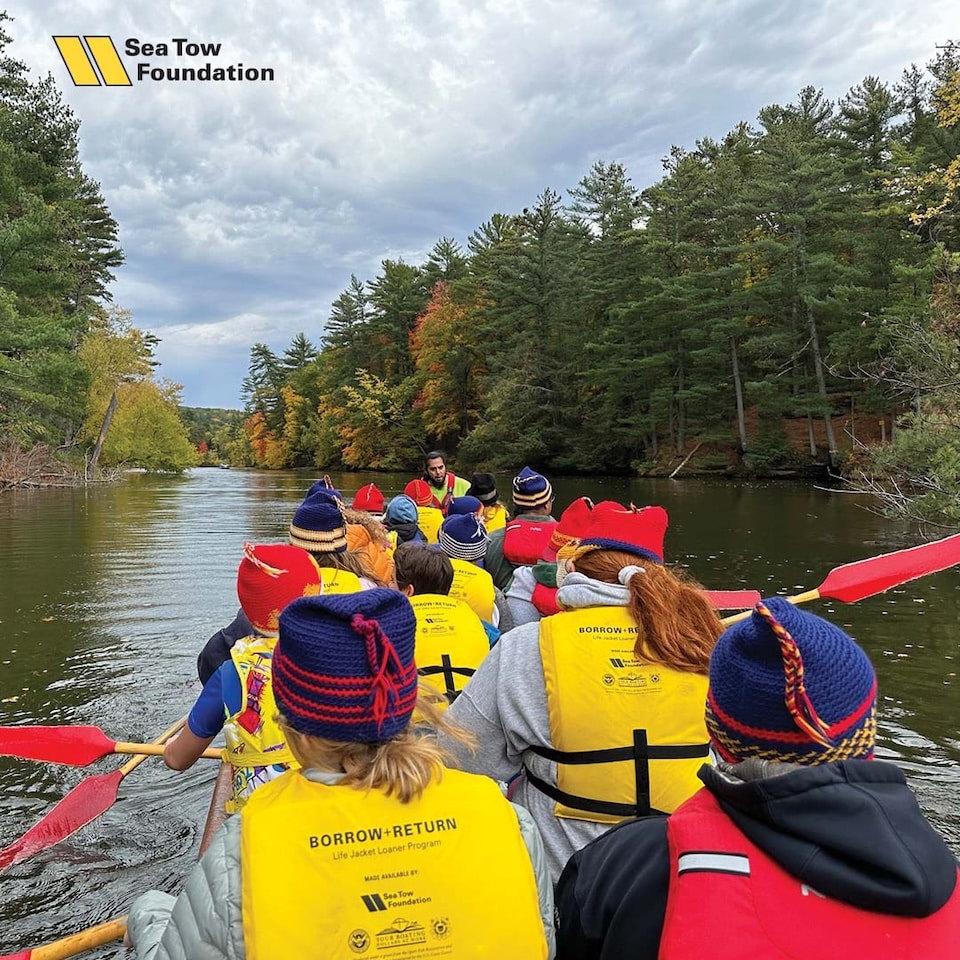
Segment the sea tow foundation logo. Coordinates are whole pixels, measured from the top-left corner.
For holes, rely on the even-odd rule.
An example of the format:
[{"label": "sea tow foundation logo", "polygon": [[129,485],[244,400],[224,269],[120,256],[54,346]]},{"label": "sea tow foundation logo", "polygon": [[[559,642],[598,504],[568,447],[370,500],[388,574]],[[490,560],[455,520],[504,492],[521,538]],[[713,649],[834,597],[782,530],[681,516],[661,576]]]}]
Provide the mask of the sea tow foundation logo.
[{"label": "sea tow foundation logo", "polygon": [[101,86],[101,76],[105,86],[130,86],[131,82],[110,36],[54,36],[53,39],[75,85],[80,86]]},{"label": "sea tow foundation logo", "polygon": [[[162,42],[145,42],[137,38],[127,38],[123,45],[124,56],[131,59],[145,58],[129,64],[129,73],[111,37],[90,35],[78,36],[56,35],[53,39],[76,86],[133,86],[132,76],[137,82],[270,82],[276,78],[273,67],[252,67],[240,62],[222,66],[208,58],[220,58],[223,44],[210,42],[197,42],[181,37]],[[156,61],[176,57],[177,66],[165,66]]]}]

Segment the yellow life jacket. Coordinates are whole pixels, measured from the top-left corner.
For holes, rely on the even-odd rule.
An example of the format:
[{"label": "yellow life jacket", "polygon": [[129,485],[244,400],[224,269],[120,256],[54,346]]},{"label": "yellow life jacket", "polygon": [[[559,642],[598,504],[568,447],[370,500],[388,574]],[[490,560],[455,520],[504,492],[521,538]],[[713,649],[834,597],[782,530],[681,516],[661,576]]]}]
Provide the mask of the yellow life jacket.
[{"label": "yellow life jacket", "polygon": [[488,506],[484,506],[481,518],[488,533],[504,528],[507,522],[507,512],[505,507],[498,502]]},{"label": "yellow life jacket", "polygon": [[430,784],[418,799],[405,804],[381,791],[317,783],[293,771],[256,792],[241,814],[241,874],[244,941],[248,960],[354,956],[394,960],[465,957],[546,958],[547,952],[534,873],[515,813],[491,779],[446,769],[441,779]]},{"label": "yellow life jacket", "polygon": [[358,592],[363,589],[358,577],[350,571],[329,567],[321,567],[322,583],[322,594],[342,594]]},{"label": "yellow life jacket", "polygon": [[491,648],[489,641],[478,616],[463,602],[448,596],[424,594],[412,596],[411,601],[417,620],[417,630],[415,644],[415,659],[420,675],[452,703]]},{"label": "yellow life jacket", "polygon": [[224,727],[227,757],[233,768],[233,797],[224,805],[227,812],[232,813],[242,808],[254,789],[279,776],[288,768],[299,766],[286,745],[285,738],[275,719],[277,709],[271,686],[272,657],[277,637],[252,636],[236,642],[229,652],[240,679],[241,699],[238,711],[226,716]]},{"label": "yellow life jacket", "polygon": [[426,538],[428,543],[438,543],[438,536],[439,530],[444,518],[442,511],[436,507],[417,506],[418,519],[417,523],[421,531]]},{"label": "yellow life jacket", "polygon": [[480,619],[493,624],[495,599],[494,586],[491,575],[484,569],[471,562],[457,558],[450,558],[454,573],[453,582],[449,592],[449,596],[466,603]]},{"label": "yellow life jacket", "polygon": [[709,742],[703,714],[708,682],[704,675],[678,671],[635,657],[636,626],[625,607],[597,606],[565,612],[540,620],[540,641],[553,749],[533,747],[535,753],[558,763],[556,788],[526,771],[530,783],[557,801],[555,816],[605,823],[657,812],[670,813],[702,785],[695,774],[708,754]]}]

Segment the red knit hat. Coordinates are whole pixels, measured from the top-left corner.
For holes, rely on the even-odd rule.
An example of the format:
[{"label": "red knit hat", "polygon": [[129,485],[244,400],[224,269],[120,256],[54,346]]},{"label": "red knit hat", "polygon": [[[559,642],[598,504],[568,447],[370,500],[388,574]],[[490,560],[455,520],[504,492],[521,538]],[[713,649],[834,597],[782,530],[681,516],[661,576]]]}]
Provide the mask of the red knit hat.
[{"label": "red knit hat", "polygon": [[384,509],[384,496],[374,483],[369,483],[358,490],[353,500],[353,509],[363,511],[378,513],[382,513]]},{"label": "red knit hat", "polygon": [[581,496],[572,502],[563,512],[556,527],[552,531],[550,539],[541,556],[542,560],[552,562],[556,560],[557,551],[566,544],[582,536],[589,525],[592,511],[594,507],[592,500],[585,496]]},{"label": "red knit hat", "polygon": [[279,628],[279,615],[290,602],[302,596],[319,595],[322,591],[322,578],[320,569],[311,555],[301,548],[284,544],[256,545],[245,543],[243,559],[238,569],[237,592],[241,607],[253,627],[261,633],[276,634]]},{"label": "red knit hat", "polygon": [[408,496],[419,506],[434,506],[438,507],[439,503],[436,499],[428,483],[421,479],[414,479],[407,483],[404,489],[404,493]]},{"label": "red knit hat", "polygon": [[615,550],[631,553],[659,564],[663,563],[663,545],[668,522],[667,512],[661,506],[650,506],[640,509],[634,507],[619,510],[604,505],[602,509],[596,509],[592,512],[589,524],[570,558],[574,560],[588,552],[599,549]]}]

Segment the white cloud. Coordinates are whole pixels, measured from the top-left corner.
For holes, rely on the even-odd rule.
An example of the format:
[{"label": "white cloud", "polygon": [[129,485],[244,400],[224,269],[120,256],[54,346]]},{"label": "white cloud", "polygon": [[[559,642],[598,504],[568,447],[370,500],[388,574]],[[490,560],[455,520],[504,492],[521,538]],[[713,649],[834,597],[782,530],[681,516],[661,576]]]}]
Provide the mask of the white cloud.
[{"label": "white cloud", "polygon": [[[376,3],[293,0],[269,7],[260,2],[133,4],[120,0],[12,0],[12,53],[40,76],[50,71],[81,121],[81,150],[86,172],[99,181],[119,226],[127,263],[120,271],[114,297],[140,324],[161,336],[162,374],[184,383],[186,403],[237,404],[250,344],[261,338],[280,351],[300,329],[317,340],[330,305],[352,274],[372,280],[383,258],[402,256],[415,263],[442,234],[462,240],[492,213],[517,211],[546,186],[563,191],[574,185],[596,159],[621,160],[641,188],[660,177],[659,160],[674,142],[688,147],[703,136],[719,137],[770,102],[789,102],[809,83],[836,99],[869,73],[893,84],[910,61],[926,62],[957,27],[953,2],[929,0],[922,7],[867,0],[858,4],[813,0],[802,4],[776,0],[656,0],[652,2],[556,0],[382,0]],[[74,88],[50,35],[86,33],[157,42],[179,37],[223,44],[217,63],[275,68],[274,83],[139,83],[128,89]],[[129,70],[140,59],[159,66],[187,66],[186,58],[125,57]]]}]

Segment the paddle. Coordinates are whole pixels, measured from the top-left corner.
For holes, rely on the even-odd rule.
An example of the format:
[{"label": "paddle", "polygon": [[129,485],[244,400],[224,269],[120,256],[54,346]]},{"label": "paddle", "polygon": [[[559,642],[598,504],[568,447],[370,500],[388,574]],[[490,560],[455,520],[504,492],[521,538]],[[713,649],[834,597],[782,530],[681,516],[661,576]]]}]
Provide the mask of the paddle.
[{"label": "paddle", "polygon": [[[148,757],[143,754],[134,757],[114,772],[87,777],[75,787],[43,817],[22,836],[0,851],[0,871],[62,841],[106,811],[115,802],[120,781]],[[154,743],[161,744],[175,734],[186,722],[185,716],[161,734]]]},{"label": "paddle", "polygon": [[[0,728],[0,755],[14,756],[26,759],[79,766],[85,766],[105,756],[115,753],[149,756],[162,755],[165,746],[161,743],[146,744],[115,741],[106,736],[100,728],[92,726],[10,726]],[[201,756],[211,759],[221,759],[222,751],[208,748]]]},{"label": "paddle", "polygon": [[760,592],[755,590],[716,591],[706,590],[704,592],[714,609],[718,610],[751,608],[762,599]]},{"label": "paddle", "polygon": [[102,923],[48,944],[6,955],[0,956],[0,960],[62,960],[76,955],[90,949],[101,946],[124,936],[126,929],[126,916]]},{"label": "paddle", "polygon": [[[960,562],[960,533],[949,537],[918,546],[869,558],[839,566],[830,571],[819,587],[784,599],[796,604],[822,598],[851,603],[884,592],[893,587],[948,568]],[[750,617],[751,610],[722,619],[726,625]]]}]

